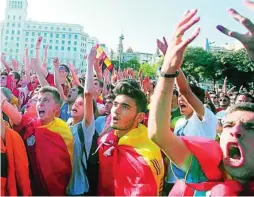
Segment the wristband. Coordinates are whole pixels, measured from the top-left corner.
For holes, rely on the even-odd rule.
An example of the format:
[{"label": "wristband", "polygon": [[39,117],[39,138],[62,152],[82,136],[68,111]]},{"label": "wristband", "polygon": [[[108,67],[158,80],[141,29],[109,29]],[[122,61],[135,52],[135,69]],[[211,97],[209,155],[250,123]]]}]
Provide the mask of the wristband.
[{"label": "wristband", "polygon": [[179,75],[179,71],[177,70],[175,74],[169,74],[162,72],[160,74],[161,77],[168,78],[175,78]]}]

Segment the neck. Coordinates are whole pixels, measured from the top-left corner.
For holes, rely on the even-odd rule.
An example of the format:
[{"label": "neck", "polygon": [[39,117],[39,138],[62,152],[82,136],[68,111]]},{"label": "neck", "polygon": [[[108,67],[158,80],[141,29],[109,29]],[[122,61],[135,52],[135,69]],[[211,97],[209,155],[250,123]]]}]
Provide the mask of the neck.
[{"label": "neck", "polygon": [[81,120],[82,122],[82,118],[79,118],[73,117],[72,122],[72,126],[80,122]]},{"label": "neck", "polygon": [[53,121],[55,119],[50,119],[52,120],[41,120],[41,125],[46,125]]},{"label": "neck", "polygon": [[70,112],[72,107],[74,103],[75,102],[68,102],[68,112]]},{"label": "neck", "polygon": [[122,137],[132,130],[139,127],[138,126],[137,124],[136,126],[132,126],[130,129],[124,130],[117,130],[117,134],[118,138],[121,138]]},{"label": "neck", "polygon": [[65,84],[66,80],[66,78],[61,78],[60,81],[61,84]]},{"label": "neck", "polygon": [[192,117],[193,113],[193,112],[189,114],[184,116],[186,120],[187,120]]}]

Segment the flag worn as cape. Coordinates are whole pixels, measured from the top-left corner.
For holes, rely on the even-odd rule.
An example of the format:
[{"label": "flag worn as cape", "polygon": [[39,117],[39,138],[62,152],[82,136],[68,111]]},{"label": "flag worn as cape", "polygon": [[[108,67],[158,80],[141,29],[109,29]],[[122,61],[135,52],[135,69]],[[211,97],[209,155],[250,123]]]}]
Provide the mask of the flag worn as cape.
[{"label": "flag worn as cape", "polygon": [[163,161],[159,147],[148,138],[147,128],[143,125],[139,124],[138,128],[132,130],[118,140],[115,130],[101,137],[98,141],[100,147],[99,150],[99,191],[98,195],[107,196],[156,196],[161,193],[163,186],[164,166]]},{"label": "flag worn as cape", "polygon": [[[2,156],[3,153],[7,156],[5,157],[6,161],[5,163],[6,164],[2,163],[1,170],[1,196],[19,196],[17,195],[26,196],[31,196],[32,194],[30,184],[29,173],[28,160],[26,151],[24,143],[22,139],[18,133],[7,127],[5,127],[5,144],[1,138],[1,159],[5,159]],[[7,170],[6,177],[3,176],[2,171],[6,166]]]},{"label": "flag worn as cape", "polygon": [[207,182],[195,183],[186,183],[182,180],[178,180],[171,191],[169,196],[195,196],[195,190],[202,191],[206,192],[207,195],[212,196],[235,196],[242,195],[242,191],[246,195],[250,194],[254,195],[254,183],[252,180],[244,186],[239,183],[238,181],[234,180],[227,175],[220,166],[221,162],[222,162],[223,156],[221,149],[218,143],[214,140],[198,137],[182,137],[183,140],[188,148],[191,152],[197,159],[204,173],[208,180]]},{"label": "flag worn as cape", "polygon": [[31,181],[32,187],[33,195],[47,195],[62,196],[66,194],[66,189],[68,185],[71,175],[72,169],[71,160],[72,162],[73,144],[73,137],[70,130],[68,126],[62,119],[56,118],[50,123],[46,125],[41,126],[40,121],[36,119],[32,120],[23,116],[21,125],[25,125],[26,129],[24,136],[25,143],[27,148],[28,156],[29,156]]},{"label": "flag worn as cape", "polygon": [[102,47],[98,44],[96,45],[97,53],[96,58],[99,59],[100,65],[102,65],[102,70],[103,72],[106,68],[107,69],[112,73],[114,66],[105,53]]}]

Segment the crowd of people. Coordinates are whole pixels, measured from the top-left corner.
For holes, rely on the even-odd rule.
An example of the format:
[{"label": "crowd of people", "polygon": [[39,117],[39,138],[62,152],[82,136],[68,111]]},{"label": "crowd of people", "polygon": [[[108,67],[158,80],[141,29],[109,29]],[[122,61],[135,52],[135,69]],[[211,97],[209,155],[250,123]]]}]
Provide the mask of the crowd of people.
[{"label": "crowd of people", "polygon": [[[29,57],[27,48],[23,59],[24,69],[20,69],[19,63],[13,59],[11,63],[5,61],[5,54],[0,55],[4,68],[1,72],[0,86],[1,126],[1,195],[6,196],[29,195],[49,196],[53,195],[86,196],[221,196],[254,195],[254,103],[253,90],[245,88],[227,90],[227,78],[221,89],[217,86],[207,92],[197,85],[188,82],[181,68],[183,62],[185,49],[199,35],[200,27],[187,39],[183,39],[184,33],[200,21],[197,10],[188,10],[177,24],[169,44],[164,37],[163,41],[157,40],[157,45],[164,57],[164,61],[156,81],[142,76],[142,70],[136,75],[132,68],[110,72],[101,68],[100,59],[96,58],[97,50],[94,46],[88,56],[84,56],[87,62],[85,74],[77,73],[73,65],[60,63],[57,57],[53,59],[54,73],[49,73],[47,62],[47,46],[44,50],[44,59],[40,60],[41,45],[43,38],[39,37],[36,44],[36,57]],[[235,38],[243,44],[250,59],[254,62],[254,23],[231,8],[228,13],[249,31],[244,35],[219,25],[217,29],[226,35]],[[248,0],[243,1],[247,7],[254,10],[254,3]]]}]

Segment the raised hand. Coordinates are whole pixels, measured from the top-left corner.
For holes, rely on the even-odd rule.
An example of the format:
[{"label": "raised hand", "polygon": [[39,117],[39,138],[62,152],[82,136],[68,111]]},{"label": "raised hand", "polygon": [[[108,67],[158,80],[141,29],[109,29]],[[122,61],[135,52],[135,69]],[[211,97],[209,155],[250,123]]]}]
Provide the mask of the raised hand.
[{"label": "raised hand", "polygon": [[53,60],[53,65],[56,67],[54,68],[58,68],[60,65],[60,63],[58,57],[55,57]]},{"label": "raised hand", "polygon": [[[187,39],[183,41],[182,37],[187,30],[189,29],[200,20],[200,18],[194,15],[198,14],[196,8],[195,10],[189,11],[186,13],[182,20],[178,23],[172,40],[170,45],[168,47],[165,56],[163,65],[161,69],[162,72],[169,73],[177,70],[181,67],[183,60],[184,53],[187,46],[199,35],[200,29],[201,28],[197,28],[193,35],[191,36]],[[173,70],[171,69],[174,68]]]},{"label": "raised hand", "polygon": [[39,62],[37,58],[31,58],[31,63],[30,63],[31,65],[32,71],[33,69],[36,73],[40,72],[40,67]]},{"label": "raised hand", "polygon": [[19,64],[16,60],[12,59],[12,67],[14,71],[18,71],[19,65]]},{"label": "raised hand", "polygon": [[71,63],[67,62],[67,65],[71,72],[71,73],[75,72],[75,68],[74,67]]},{"label": "raised hand", "polygon": [[[234,38],[240,41],[243,45],[247,51],[248,54],[251,59],[254,60],[254,25],[251,21],[251,20],[239,14],[236,10],[232,9],[229,9],[228,12],[234,19],[240,23],[247,29],[247,33],[243,34],[240,33],[235,31],[232,31],[221,25],[218,25],[217,28],[219,31],[226,35]],[[254,9],[254,3],[248,0],[246,0],[245,3],[246,6],[251,9]]]},{"label": "raised hand", "polygon": [[39,36],[36,43],[36,49],[40,49],[40,48],[43,38],[42,36]]},{"label": "raised hand", "polygon": [[167,41],[166,40],[164,36],[163,38],[163,42],[158,39],[157,40],[157,47],[159,48],[163,55],[165,55],[168,47]]}]

